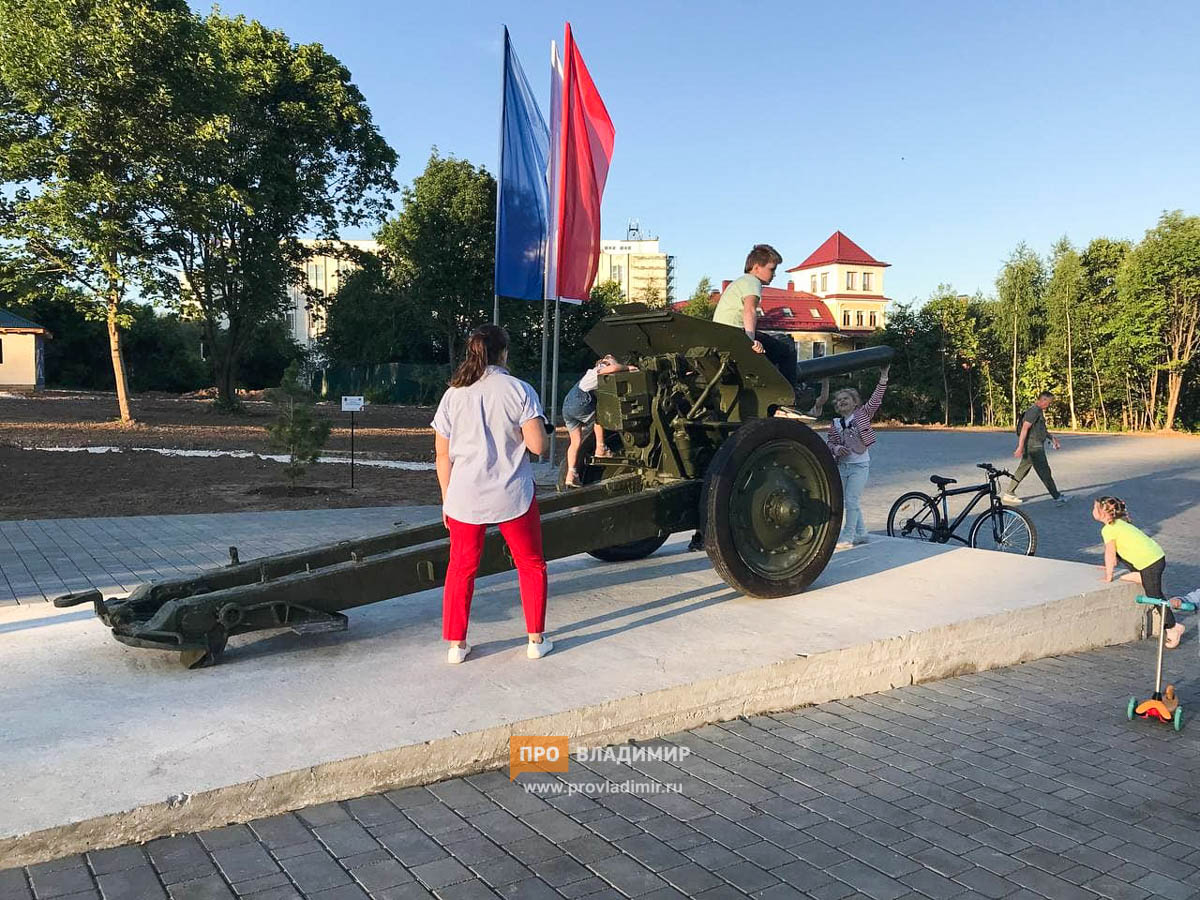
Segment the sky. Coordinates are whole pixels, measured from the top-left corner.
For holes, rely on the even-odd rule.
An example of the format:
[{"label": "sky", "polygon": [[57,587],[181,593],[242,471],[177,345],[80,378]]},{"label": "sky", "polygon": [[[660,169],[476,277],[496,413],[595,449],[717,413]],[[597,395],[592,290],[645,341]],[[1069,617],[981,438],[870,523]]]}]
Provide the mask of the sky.
[{"label": "sky", "polygon": [[561,41],[566,19],[614,122],[617,138],[603,203],[603,237],[622,238],[631,219],[676,257],[676,297],[687,298],[703,275],[716,282],[740,275],[750,246],[766,241],[782,252],[785,268],[799,264],[837,228],[889,267],[884,292],[901,303],[926,298],[943,282],[963,293],[991,293],[1002,262],[1022,240],[1042,255],[1064,234],[1079,247],[1098,236],[1138,240],[1165,209],[1200,214],[1200,20],[1193,3],[1039,2],[644,2],[509,2],[338,0],[223,0],[221,12],[257,19],[301,43],[319,42],[349,68],[386,140],[400,155],[396,178],[404,185],[422,172],[432,147],[497,171],[503,24],[507,25],[527,76],[547,113],[550,40]]}]

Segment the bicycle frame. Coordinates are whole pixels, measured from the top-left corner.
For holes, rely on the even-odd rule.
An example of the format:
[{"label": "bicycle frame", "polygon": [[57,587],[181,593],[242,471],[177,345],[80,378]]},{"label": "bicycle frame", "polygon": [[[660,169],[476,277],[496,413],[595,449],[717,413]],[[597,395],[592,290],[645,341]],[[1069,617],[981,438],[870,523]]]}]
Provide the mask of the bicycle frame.
[{"label": "bicycle frame", "polygon": [[[995,481],[1002,475],[998,474],[994,477],[990,477],[986,484],[949,489],[944,485],[939,485],[937,494],[933,498],[936,502],[940,502],[940,520],[937,526],[937,538],[940,543],[947,543],[952,539],[970,547],[969,540],[961,537],[955,533],[957,529],[971,514],[981,499],[987,495],[990,499],[990,509],[1003,508],[998,492],[995,487]],[[968,494],[977,494],[964,509],[950,522],[947,501],[949,497]]]}]

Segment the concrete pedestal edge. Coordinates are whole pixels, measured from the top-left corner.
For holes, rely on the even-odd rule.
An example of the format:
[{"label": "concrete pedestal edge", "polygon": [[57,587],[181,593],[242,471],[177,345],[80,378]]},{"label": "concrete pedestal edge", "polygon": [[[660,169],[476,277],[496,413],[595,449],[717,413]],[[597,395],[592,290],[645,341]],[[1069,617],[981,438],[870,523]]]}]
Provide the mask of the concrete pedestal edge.
[{"label": "concrete pedestal edge", "polygon": [[[1084,594],[831,651],[788,659],[725,676],[469,733],[318,765],[0,840],[0,869],[28,865],[65,856],[252,820],[310,806],[497,769],[508,762],[508,740],[511,735],[568,735],[572,750],[659,737],[713,722],[786,710],[1136,640],[1146,634],[1146,616],[1134,602],[1135,586],[1115,582]],[[886,615],[886,599],[880,603],[880,615]]]}]

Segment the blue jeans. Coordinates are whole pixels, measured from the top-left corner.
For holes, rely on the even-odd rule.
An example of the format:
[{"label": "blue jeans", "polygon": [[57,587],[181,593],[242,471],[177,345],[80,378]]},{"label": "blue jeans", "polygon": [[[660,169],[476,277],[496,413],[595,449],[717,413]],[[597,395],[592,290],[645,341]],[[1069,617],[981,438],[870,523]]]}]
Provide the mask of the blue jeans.
[{"label": "blue jeans", "polygon": [[576,384],[568,392],[564,401],[562,410],[564,423],[569,430],[584,429],[591,428],[595,422],[596,401],[593,393],[584,391]]},{"label": "blue jeans", "polygon": [[843,487],[844,503],[844,521],[839,542],[851,542],[868,537],[860,501],[869,476],[869,463],[839,463],[838,467]]}]

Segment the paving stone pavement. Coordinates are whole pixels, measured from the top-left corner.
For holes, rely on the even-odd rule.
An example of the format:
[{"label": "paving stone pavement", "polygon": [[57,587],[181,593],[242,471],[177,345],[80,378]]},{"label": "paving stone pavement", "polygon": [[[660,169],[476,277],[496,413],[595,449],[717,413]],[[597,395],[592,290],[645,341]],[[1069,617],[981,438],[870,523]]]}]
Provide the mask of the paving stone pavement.
[{"label": "paving stone pavement", "polygon": [[[781,713],[711,725],[638,746],[687,747],[692,753],[676,762],[576,762],[563,775],[521,775],[516,784],[497,771],[310,808],[247,823],[0,871],[0,900],[59,898],[218,900],[461,898],[727,897],[904,900],[967,898],[1050,900],[1200,897],[1200,719],[1178,733],[1164,726],[1124,718],[1127,696],[1145,691],[1152,676],[1154,644],[1146,641]],[[1200,699],[1196,661],[1183,651],[1168,658],[1182,697]],[[678,785],[679,793],[597,793],[599,784]]]},{"label": "paving stone pavement", "polygon": [[0,521],[0,607],[43,603],[68,592],[98,588],[107,595],[127,593],[143,582],[193,573],[205,568],[229,564],[228,547],[237,545],[241,561],[347,538],[385,532],[399,520],[408,523],[427,520],[436,515],[436,507],[411,506],[299,511]]}]

